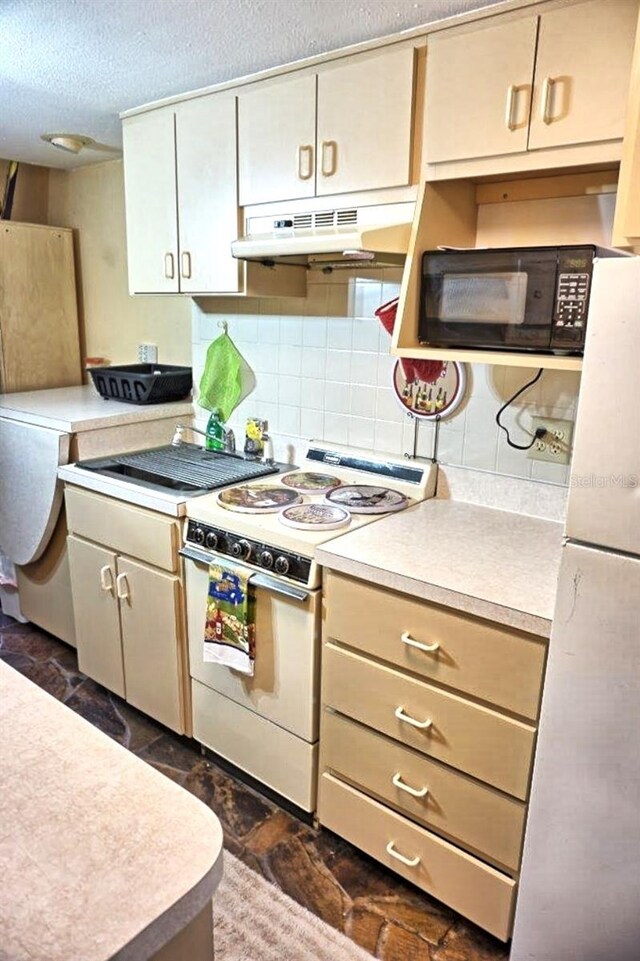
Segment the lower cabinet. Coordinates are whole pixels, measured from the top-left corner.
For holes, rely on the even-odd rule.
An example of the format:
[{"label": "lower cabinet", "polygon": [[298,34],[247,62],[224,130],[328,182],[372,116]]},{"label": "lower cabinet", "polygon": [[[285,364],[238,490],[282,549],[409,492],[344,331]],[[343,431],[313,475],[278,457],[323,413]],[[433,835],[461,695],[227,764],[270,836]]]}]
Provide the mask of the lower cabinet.
[{"label": "lower cabinet", "polygon": [[[95,495],[67,488],[67,499],[71,501],[68,549],[79,667],[84,673],[151,717],[180,734],[190,733],[186,680],[186,638],[182,584],[177,572],[177,542],[175,562],[176,573],[157,569],[140,559],[126,556],[112,543],[94,543],[89,522],[92,514],[99,511],[102,500],[106,509],[121,515],[122,524],[148,524],[153,539],[154,514]],[[158,516],[159,530],[166,532],[170,519]],[[104,529],[96,530],[103,538],[113,540]],[[76,528],[82,528],[82,536],[72,527],[76,517]],[[141,541],[140,552],[146,553]]]}]

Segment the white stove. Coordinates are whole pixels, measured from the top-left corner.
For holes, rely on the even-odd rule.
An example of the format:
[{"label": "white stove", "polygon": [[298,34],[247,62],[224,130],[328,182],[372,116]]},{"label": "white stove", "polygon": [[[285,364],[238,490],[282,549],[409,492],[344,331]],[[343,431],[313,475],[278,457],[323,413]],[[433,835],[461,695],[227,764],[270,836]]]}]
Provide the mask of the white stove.
[{"label": "white stove", "polygon": [[[194,738],[246,775],[307,813],[315,812],[319,723],[319,672],[321,637],[321,571],[314,558],[316,546],[370,523],[382,521],[387,513],[351,514],[347,525],[338,529],[302,530],[284,526],[277,512],[257,514],[228,509],[222,505],[216,492],[189,501],[183,546]],[[250,571],[255,595],[256,654],[253,677],[203,659],[203,645],[210,562]],[[298,471],[331,475],[345,485],[362,485],[393,489],[406,497],[408,506],[434,495],[436,465],[379,457],[366,452],[312,442]],[[292,490],[285,481],[291,472],[249,482],[251,491],[267,482],[278,492]],[[302,493],[303,504],[324,504],[325,493]],[[238,495],[226,487],[221,494],[233,503]]]}]

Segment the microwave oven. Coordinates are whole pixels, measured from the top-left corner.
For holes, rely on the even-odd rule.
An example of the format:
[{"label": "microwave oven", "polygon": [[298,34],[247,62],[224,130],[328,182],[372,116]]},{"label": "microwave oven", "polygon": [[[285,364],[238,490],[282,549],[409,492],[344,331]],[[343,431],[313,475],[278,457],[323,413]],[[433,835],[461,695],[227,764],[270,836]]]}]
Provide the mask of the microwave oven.
[{"label": "microwave oven", "polygon": [[629,256],[624,252],[592,245],[437,250],[424,252],[422,259],[421,298],[419,318],[419,339],[421,343],[436,346],[496,350],[572,353],[583,354],[594,262],[598,257]]}]

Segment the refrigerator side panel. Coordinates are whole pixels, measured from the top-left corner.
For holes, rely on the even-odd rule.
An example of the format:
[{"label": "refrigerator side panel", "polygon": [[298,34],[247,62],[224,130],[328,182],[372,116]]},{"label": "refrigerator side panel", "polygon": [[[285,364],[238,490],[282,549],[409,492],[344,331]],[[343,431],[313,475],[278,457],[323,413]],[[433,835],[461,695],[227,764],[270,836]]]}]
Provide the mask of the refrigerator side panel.
[{"label": "refrigerator side panel", "polygon": [[566,528],[567,535],[571,538],[640,555],[640,429],[638,425],[640,406],[640,257],[603,259],[596,263],[590,304],[585,355],[574,440]]},{"label": "refrigerator side panel", "polygon": [[571,544],[564,549],[548,663],[515,920],[511,961],[637,961],[640,939],[640,560]]}]

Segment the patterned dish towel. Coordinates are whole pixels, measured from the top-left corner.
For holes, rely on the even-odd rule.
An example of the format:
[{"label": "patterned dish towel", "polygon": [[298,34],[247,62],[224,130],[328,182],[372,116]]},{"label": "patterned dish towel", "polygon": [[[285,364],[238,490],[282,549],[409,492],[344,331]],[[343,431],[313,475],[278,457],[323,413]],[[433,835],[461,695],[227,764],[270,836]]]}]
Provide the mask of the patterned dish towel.
[{"label": "patterned dish towel", "polygon": [[222,664],[250,676],[254,675],[255,643],[255,599],[250,584],[251,573],[241,568],[227,567],[212,563],[209,568],[209,581],[204,642],[204,661]]}]

